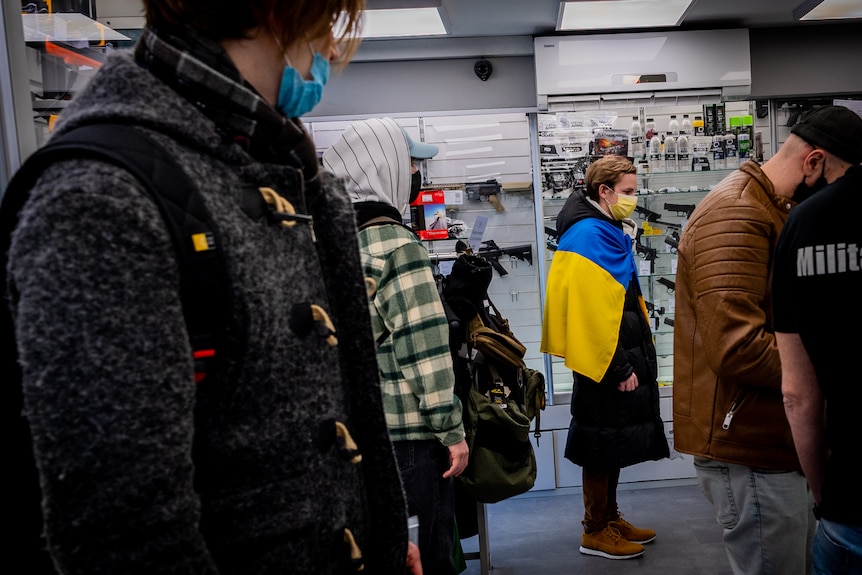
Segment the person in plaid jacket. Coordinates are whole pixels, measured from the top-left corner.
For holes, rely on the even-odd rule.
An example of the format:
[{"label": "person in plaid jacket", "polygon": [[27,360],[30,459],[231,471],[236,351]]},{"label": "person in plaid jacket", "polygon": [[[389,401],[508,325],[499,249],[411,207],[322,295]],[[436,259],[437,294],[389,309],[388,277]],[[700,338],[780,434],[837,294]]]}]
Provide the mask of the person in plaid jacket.
[{"label": "person in plaid jacket", "polygon": [[454,392],[455,380],[449,345],[449,325],[438,293],[432,265],[426,249],[413,230],[403,224],[402,213],[419,192],[421,177],[414,160],[434,157],[438,147],[413,141],[391,117],[355,121],[323,156],[323,167],[343,179],[356,211],[361,261],[366,275],[372,324],[376,340],[385,414],[407,498],[409,514],[419,517],[419,545],[424,574],[454,575],[454,478],[466,468],[468,456],[460,401]]}]

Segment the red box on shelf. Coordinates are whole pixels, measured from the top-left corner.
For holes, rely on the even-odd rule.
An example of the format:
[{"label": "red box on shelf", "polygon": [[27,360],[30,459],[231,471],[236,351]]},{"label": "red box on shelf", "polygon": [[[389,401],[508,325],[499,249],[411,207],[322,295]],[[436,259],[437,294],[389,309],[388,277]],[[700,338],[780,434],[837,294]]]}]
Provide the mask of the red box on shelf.
[{"label": "red box on shelf", "polygon": [[445,203],[445,194],[443,190],[421,190],[415,200],[410,206],[411,224],[414,231],[422,240],[433,240],[448,239],[448,227]]}]

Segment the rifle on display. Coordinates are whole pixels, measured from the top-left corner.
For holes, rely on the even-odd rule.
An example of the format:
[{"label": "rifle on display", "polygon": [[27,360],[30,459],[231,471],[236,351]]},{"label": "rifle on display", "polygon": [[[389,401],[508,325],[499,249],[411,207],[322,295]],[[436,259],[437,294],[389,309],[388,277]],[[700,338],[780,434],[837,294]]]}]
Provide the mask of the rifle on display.
[{"label": "rifle on display", "polygon": [[476,251],[476,255],[480,256],[489,261],[494,269],[498,272],[500,276],[505,276],[509,273],[500,263],[500,258],[505,255],[514,260],[520,260],[525,261],[532,265],[533,261],[532,250],[532,245],[527,244],[509,247],[499,247],[494,240],[482,241],[482,246]]},{"label": "rifle on display", "polygon": [[696,206],[695,204],[684,204],[664,203],[664,210],[674,212],[679,216],[683,215],[687,218],[690,217]]},{"label": "rifle on display", "polygon": [[661,284],[665,286],[669,294],[675,292],[675,282],[663,277],[657,278],[656,282]]},{"label": "rifle on display", "polygon": [[662,214],[636,205],[635,211],[639,214],[640,218],[652,224],[661,225],[680,230],[682,229],[681,224],[663,221],[660,219]]},{"label": "rifle on display", "polygon": [[502,189],[502,185],[495,179],[491,179],[484,182],[474,182],[465,184],[465,194],[468,200],[473,201],[489,201],[495,208],[499,212],[505,210],[500,201],[498,195]]},{"label": "rifle on display", "polygon": [[643,229],[638,229],[635,240],[635,251],[642,256],[644,260],[651,262],[651,269],[657,257],[657,249],[650,247],[640,241],[643,234]]}]

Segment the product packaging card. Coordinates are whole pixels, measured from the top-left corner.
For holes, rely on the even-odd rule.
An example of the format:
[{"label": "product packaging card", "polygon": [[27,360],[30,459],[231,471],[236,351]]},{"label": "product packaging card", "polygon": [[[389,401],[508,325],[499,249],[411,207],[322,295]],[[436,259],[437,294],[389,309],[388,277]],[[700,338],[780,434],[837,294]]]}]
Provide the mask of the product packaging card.
[{"label": "product packaging card", "polygon": [[488,221],[487,217],[480,215],[476,217],[470,236],[469,241],[471,247],[475,247],[477,249],[481,244]]},{"label": "product packaging card", "polygon": [[711,104],[703,106],[704,110],[705,124],[705,135],[709,136],[713,136],[717,134],[723,134],[726,130],[725,125],[725,111],[724,104]]},{"label": "product packaging card", "polygon": [[422,190],[410,207],[412,229],[422,240],[433,240],[448,239],[448,226],[446,213],[445,194],[444,190]]},{"label": "product packaging card", "polygon": [[596,134],[594,141],[593,155],[598,156],[611,155],[628,156],[629,152],[628,148],[629,144],[629,135],[628,131],[622,130],[604,130]]}]

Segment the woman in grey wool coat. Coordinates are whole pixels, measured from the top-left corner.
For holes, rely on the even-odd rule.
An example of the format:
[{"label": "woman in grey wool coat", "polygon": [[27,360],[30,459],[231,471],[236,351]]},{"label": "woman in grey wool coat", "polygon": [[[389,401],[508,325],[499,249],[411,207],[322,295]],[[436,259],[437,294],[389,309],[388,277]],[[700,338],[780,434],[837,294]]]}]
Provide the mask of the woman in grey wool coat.
[{"label": "woman in grey wool coat", "polygon": [[[66,574],[216,573],[342,574],[355,572],[402,575],[406,570],[408,541],[404,498],[384,419],[352,207],[344,190],[318,170],[314,145],[298,119],[318,102],[332,62],[349,60],[357,35],[363,0],[144,0],[147,24],[134,50],[116,50],[59,117],[58,134],[91,123],[122,123],[150,136],[178,161],[200,192],[213,220],[213,236],[229,271],[229,328],[217,367],[196,383],[193,353],[181,305],[176,251],[155,203],[129,172],[93,158],[59,162],[46,168],[20,214],[8,256],[8,284],[23,381],[24,409],[41,488],[45,556],[25,558],[29,573],[54,571]],[[16,539],[16,553],[28,547]]]}]

